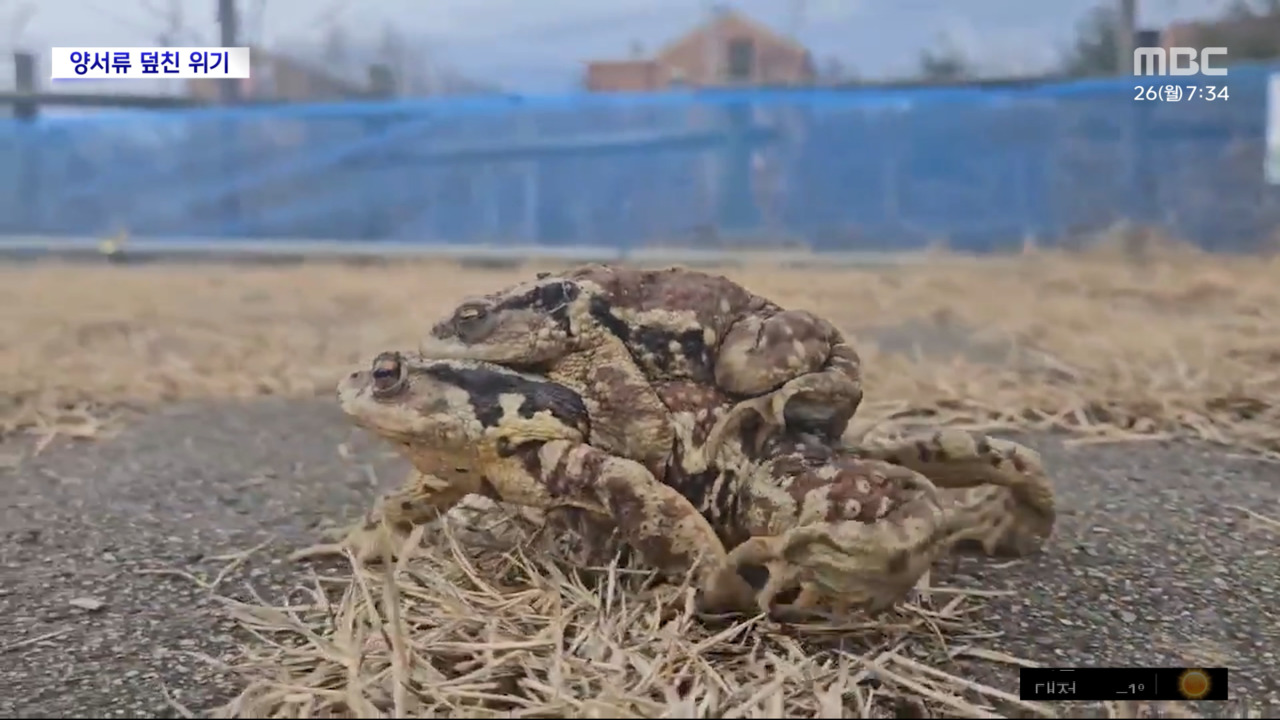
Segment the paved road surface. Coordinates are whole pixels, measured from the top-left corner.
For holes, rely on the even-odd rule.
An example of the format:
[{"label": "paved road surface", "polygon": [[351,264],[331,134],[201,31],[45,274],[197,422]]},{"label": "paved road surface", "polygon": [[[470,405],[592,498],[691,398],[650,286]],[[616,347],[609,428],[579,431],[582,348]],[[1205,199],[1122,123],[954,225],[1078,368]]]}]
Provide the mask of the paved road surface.
[{"label": "paved road surface", "polygon": [[[157,411],[108,441],[82,444],[60,442],[0,473],[0,716],[174,717],[165,690],[198,713],[228,699],[237,689],[187,653],[221,654],[232,645],[232,628],[202,590],[186,579],[138,571],[172,567],[214,575],[226,564],[210,558],[251,547],[273,536],[279,539],[223,586],[230,591],[247,581],[271,597],[290,583],[290,567],[280,559],[290,549],[314,541],[318,525],[361,513],[377,491],[399,480],[401,469],[362,432],[351,428],[326,398],[312,401],[267,400],[237,405],[180,405]],[[1015,588],[1019,595],[992,603],[987,622],[1008,632],[1003,651],[1062,665],[1222,664],[1232,667],[1232,694],[1280,711],[1280,538],[1254,526],[1229,504],[1280,515],[1280,467],[1192,446],[1155,444],[1068,449],[1052,438],[1032,438],[1058,480],[1064,513],[1049,551],[1035,561],[1004,569],[967,561],[957,572],[981,576],[984,585]],[[31,442],[0,443],[0,456],[30,455]],[[347,442],[355,454],[344,460],[337,447]],[[1012,674],[1001,683],[1016,690]]]}]

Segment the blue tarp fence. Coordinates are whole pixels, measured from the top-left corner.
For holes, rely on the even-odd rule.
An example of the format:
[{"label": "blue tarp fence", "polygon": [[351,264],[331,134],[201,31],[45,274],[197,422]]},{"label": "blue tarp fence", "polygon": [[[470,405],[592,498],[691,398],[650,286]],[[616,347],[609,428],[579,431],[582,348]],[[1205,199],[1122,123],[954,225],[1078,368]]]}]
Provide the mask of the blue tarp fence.
[{"label": "blue tarp fence", "polygon": [[[1047,245],[1124,220],[1160,225],[1209,249],[1249,251],[1280,226],[1280,196],[1264,177],[1268,77],[1277,65],[1232,66],[1228,77],[1143,77],[1004,86],[721,91],[643,95],[502,96],[412,101],[101,113],[77,117],[0,121],[0,235],[101,236],[126,228],[133,237],[315,239],[396,243],[709,248],[727,244],[802,244],[820,252],[911,250],[943,239],[958,249],[982,252],[1017,246],[1030,236]],[[1181,86],[1182,100],[1134,100],[1147,86]]]}]

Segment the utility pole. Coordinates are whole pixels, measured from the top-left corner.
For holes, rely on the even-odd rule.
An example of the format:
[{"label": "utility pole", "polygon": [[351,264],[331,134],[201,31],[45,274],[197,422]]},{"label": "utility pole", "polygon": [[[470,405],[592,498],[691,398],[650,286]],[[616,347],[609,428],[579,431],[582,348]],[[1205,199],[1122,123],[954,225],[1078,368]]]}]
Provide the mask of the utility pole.
[{"label": "utility pole", "polygon": [[723,49],[721,47],[722,40],[719,31],[719,23],[720,9],[716,0],[706,0],[705,9],[707,20],[707,30],[704,39],[704,72],[703,85],[707,87],[720,84],[720,69]]},{"label": "utility pole", "polygon": [[[238,20],[236,0],[218,0],[217,9],[217,20],[220,26],[220,46],[228,48],[238,46]],[[234,150],[239,143],[239,134],[235,123],[220,123],[221,146],[224,150],[223,171],[228,177],[234,177],[240,169],[236,163]],[[240,195],[236,189],[224,196],[221,208],[224,224],[234,224],[239,222],[242,216]],[[232,106],[239,103],[241,96],[241,79],[223,79],[219,81],[221,103],[225,106]]]},{"label": "utility pole", "polygon": [[[218,0],[217,9],[217,20],[220,26],[220,44],[224,47],[234,47],[238,45],[238,19],[236,0]],[[224,104],[229,105],[238,103],[240,99],[240,81],[235,79],[227,79],[220,82],[220,89],[221,99]]]},{"label": "utility pole", "polygon": [[1116,27],[1116,47],[1117,53],[1115,74],[1120,75],[1132,74],[1137,10],[1137,0],[1119,0],[1118,13]]},{"label": "utility pole", "polygon": [[[39,82],[37,78],[36,57],[33,53],[18,51],[13,54],[15,74],[15,90],[19,93],[26,95],[34,95],[40,91]],[[13,117],[22,120],[34,120],[38,112],[38,106],[33,98],[21,98],[13,104]]]}]

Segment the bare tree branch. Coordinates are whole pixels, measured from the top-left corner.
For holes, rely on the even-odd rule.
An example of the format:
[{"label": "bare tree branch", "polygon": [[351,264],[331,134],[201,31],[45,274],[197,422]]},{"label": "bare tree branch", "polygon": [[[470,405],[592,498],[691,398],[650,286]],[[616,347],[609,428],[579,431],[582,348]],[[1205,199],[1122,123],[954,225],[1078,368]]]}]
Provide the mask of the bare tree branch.
[{"label": "bare tree branch", "polygon": [[37,14],[38,10],[35,4],[31,2],[25,2],[16,7],[10,17],[10,34],[9,41],[11,47],[16,48],[20,45],[21,38],[27,27]]}]

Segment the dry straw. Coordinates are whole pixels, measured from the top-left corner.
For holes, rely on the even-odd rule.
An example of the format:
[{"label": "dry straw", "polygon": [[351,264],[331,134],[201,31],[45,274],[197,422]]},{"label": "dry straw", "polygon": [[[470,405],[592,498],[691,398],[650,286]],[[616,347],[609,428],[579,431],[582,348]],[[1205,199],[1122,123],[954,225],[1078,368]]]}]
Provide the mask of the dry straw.
[{"label": "dry straw", "polygon": [[[803,625],[779,625],[764,617],[697,617],[688,586],[646,585],[649,574],[621,567],[583,568],[540,540],[531,520],[476,501],[433,529],[418,528],[401,546],[398,561],[371,568],[349,561],[349,577],[311,576],[290,605],[222,599],[252,638],[242,657],[229,668],[245,677],[245,691],[214,714],[224,718],[393,717],[798,717],[1056,717],[1062,709],[1020,700],[1016,692],[973,679],[975,663],[1036,666],[982,645],[996,637],[976,619],[983,598],[998,592],[921,586],[914,601],[874,618],[847,618]],[[1080,717],[1196,717],[1173,703],[1117,703],[1070,708]]]},{"label": "dry straw", "polygon": [[[983,592],[935,587],[887,616],[809,627],[781,626],[761,617],[715,620],[694,617],[680,588],[639,588],[641,577],[616,565],[583,578],[538,549],[506,538],[497,550],[474,538],[460,544],[447,524],[388,571],[355,567],[340,581],[314,576],[304,605],[226,603],[254,637],[238,666],[250,684],[221,714],[240,717],[408,716],[671,717],[1008,716],[1048,715],[1054,712],[973,680],[968,662],[1024,663],[981,646],[992,634],[974,620]],[[725,273],[786,306],[817,310],[847,330],[866,360],[867,395],[855,431],[889,435],[911,423],[946,423],[977,428],[1068,430],[1076,443],[1192,437],[1277,456],[1280,438],[1280,259],[1209,257],[1183,248],[1116,252],[1104,249],[1074,253],[1034,251],[993,261],[944,256],[920,265],[870,269],[733,269]],[[53,264],[0,271],[0,431],[96,437],[135,410],[169,400],[329,394],[339,374],[383,349],[409,347],[430,322],[466,295],[529,276],[530,269],[464,270],[448,265],[246,267],[130,266],[103,268]],[[1104,712],[1123,717],[1150,709],[1112,706]]]},{"label": "dry straw", "polygon": [[[1087,442],[1191,436],[1253,450],[1280,452],[1277,400],[1280,390],[1280,259],[1211,256],[1181,249],[1135,260],[1132,254],[1035,252],[989,261],[946,256],[920,265],[861,269],[731,269],[725,273],[786,306],[812,308],[849,332],[866,361],[867,399],[856,421],[864,428],[887,422],[886,429],[916,419],[988,428],[1068,429]],[[339,374],[383,349],[409,347],[434,319],[468,293],[486,291],[529,275],[530,269],[462,270],[450,263],[364,267],[304,265],[289,268],[154,266],[104,268],[62,265],[0,268],[0,429],[95,436],[118,411],[176,399],[328,394]]]},{"label": "dry straw", "polygon": [[950,717],[989,717],[998,706],[1037,716],[1050,715],[1049,709],[956,674],[956,659],[1017,660],[973,646],[984,635],[970,617],[978,605],[964,593],[945,593],[878,618],[783,628],[762,617],[696,618],[687,586],[643,587],[647,575],[617,566],[574,571],[546,545],[529,546],[528,525],[476,531],[461,515],[431,531],[439,536],[420,549],[421,527],[406,541],[400,560],[387,571],[352,565],[350,581],[313,576],[307,602],[286,607],[224,601],[257,641],[237,668],[250,679],[246,691],[218,713],[225,717],[810,717],[883,716],[935,707]]}]

